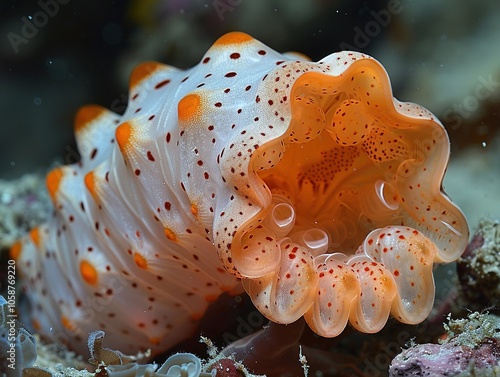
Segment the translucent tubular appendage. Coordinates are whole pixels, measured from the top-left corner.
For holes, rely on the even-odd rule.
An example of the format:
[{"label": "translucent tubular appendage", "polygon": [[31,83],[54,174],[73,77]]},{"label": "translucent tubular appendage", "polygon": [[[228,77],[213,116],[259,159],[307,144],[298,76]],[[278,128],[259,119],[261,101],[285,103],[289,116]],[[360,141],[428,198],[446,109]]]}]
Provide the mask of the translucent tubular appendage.
[{"label": "translucent tubular appendage", "polygon": [[295,234],[290,237],[297,243],[308,248],[311,254],[315,257],[319,255],[324,254],[328,251],[329,245],[329,239],[328,234],[324,231],[318,228],[313,228],[303,231],[299,232]]},{"label": "translucent tubular appendage", "polygon": [[293,227],[295,223],[296,216],[295,211],[293,207],[290,203],[284,201],[276,203],[273,197],[273,207],[271,208],[264,221],[265,226],[274,233],[277,239],[284,237],[290,232]]}]

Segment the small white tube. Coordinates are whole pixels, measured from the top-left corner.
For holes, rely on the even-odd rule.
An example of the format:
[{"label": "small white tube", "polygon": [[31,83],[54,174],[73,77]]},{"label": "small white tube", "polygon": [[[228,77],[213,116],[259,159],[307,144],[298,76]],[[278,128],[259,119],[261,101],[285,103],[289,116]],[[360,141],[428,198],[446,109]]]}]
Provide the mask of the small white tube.
[{"label": "small white tube", "polygon": [[298,232],[292,235],[292,240],[297,243],[308,248],[312,255],[316,257],[317,256],[326,253],[329,247],[329,238],[327,233],[321,229],[317,228],[311,228],[306,230]]}]

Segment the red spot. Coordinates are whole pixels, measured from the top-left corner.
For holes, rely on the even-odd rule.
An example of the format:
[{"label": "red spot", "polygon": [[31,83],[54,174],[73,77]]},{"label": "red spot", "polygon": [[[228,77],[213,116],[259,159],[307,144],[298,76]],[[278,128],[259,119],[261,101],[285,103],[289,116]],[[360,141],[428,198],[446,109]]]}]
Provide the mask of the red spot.
[{"label": "red spot", "polygon": [[154,162],[155,160],[154,156],[152,155],[151,151],[148,151],[147,154],[147,156],[149,160]]},{"label": "red spot", "polygon": [[404,240],[405,239],[404,235],[400,235],[399,238],[399,239]]},{"label": "red spot", "polygon": [[368,245],[372,245],[373,243],[373,239],[369,239],[368,241]]},{"label": "red spot", "polygon": [[393,274],[395,275],[393,276],[397,276],[395,277],[399,276],[399,271],[398,270],[394,270]]},{"label": "red spot", "polygon": [[159,89],[168,84],[169,82],[170,84],[170,80],[169,79],[165,79],[167,80],[164,80],[155,85],[155,89]]},{"label": "red spot", "polygon": [[289,259],[293,259],[297,256],[295,254],[291,253],[289,255]]}]

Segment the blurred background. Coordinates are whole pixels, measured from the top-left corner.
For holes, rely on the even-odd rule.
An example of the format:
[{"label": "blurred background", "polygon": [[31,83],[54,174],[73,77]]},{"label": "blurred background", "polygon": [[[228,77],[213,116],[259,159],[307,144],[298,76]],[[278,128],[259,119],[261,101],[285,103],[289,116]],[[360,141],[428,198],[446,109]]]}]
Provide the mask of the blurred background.
[{"label": "blurred background", "polygon": [[[97,103],[119,113],[124,111],[127,102],[129,73],[136,64],[145,60],[156,60],[183,68],[194,66],[213,42],[224,33],[235,30],[245,31],[278,51],[301,51],[316,61],[335,51],[348,49],[366,52],[380,61],[388,71],[396,98],[418,103],[435,113],[444,122],[452,141],[452,161],[447,186],[459,203],[467,185],[467,197],[480,195],[491,213],[492,192],[500,187],[499,145],[495,138],[500,121],[500,3],[496,0],[455,1],[411,0],[369,1],[321,0],[300,1],[280,0],[137,0],[121,1],[31,0],[27,1],[3,0],[0,8],[0,179],[13,179],[29,172],[44,171],[55,162],[70,163],[78,160],[73,138],[72,125],[75,112],[82,104]],[[479,217],[476,201],[462,204],[469,216]]]}]

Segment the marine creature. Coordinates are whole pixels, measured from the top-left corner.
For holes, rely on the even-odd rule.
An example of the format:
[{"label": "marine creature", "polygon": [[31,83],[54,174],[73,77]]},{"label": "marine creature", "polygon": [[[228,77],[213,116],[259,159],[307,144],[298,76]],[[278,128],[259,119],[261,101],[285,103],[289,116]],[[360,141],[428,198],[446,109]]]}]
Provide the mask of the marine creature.
[{"label": "marine creature", "polygon": [[107,331],[107,344],[128,354],[151,348],[155,354],[192,335],[209,304],[223,292],[238,293],[244,288],[260,312],[276,323],[291,323],[304,316],[309,326],[320,335],[331,338],[341,333],[348,322],[361,332],[379,332],[391,314],[401,322],[414,324],[426,319],[434,299],[433,263],[456,261],[467,245],[468,227],[462,212],[444,195],[441,185],[449,155],[449,139],[439,120],[423,107],[394,100],[386,70],[374,59],[358,52],[336,52],[315,63],[296,53],[280,54],[242,32],[232,32],[219,38],[193,69],[181,70],[155,62],[142,63],[131,73],[129,105],[122,117],[96,105],[85,106],[76,115],[75,130],[81,162],[59,167],[47,174],[47,187],[55,208],[54,218],[14,245],[10,253],[18,261],[32,305],[33,328],[84,353],[87,334],[96,329]]}]

